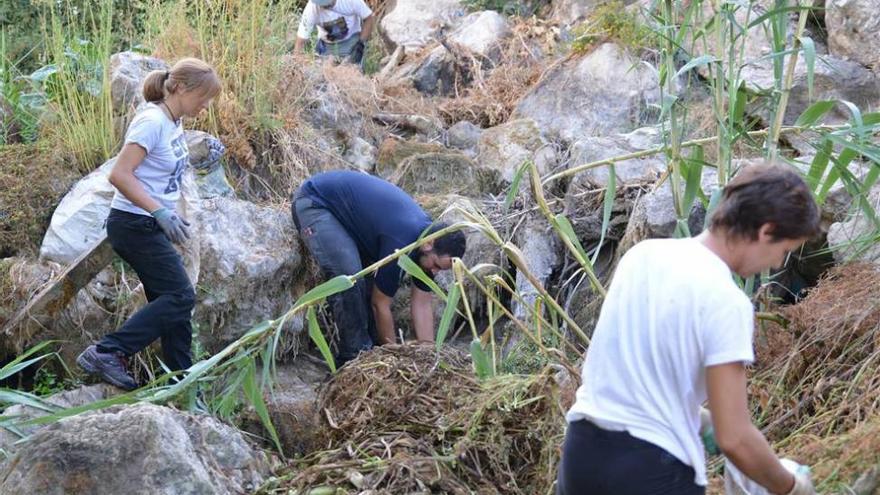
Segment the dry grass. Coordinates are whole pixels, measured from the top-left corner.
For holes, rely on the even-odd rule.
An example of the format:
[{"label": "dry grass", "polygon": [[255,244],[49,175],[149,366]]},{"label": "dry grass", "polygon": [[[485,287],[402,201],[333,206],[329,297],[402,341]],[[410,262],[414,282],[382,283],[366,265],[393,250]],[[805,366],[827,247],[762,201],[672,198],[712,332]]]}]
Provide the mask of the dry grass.
[{"label": "dry grass", "polygon": [[322,391],[319,404],[327,449],[313,454],[300,462],[273,487],[264,487],[263,493],[287,493],[287,489],[304,489],[321,485],[346,490],[377,490],[381,493],[408,493],[427,490],[449,493],[546,493],[553,482],[564,426],[559,390],[549,370],[530,376],[506,375],[481,382],[474,376],[468,355],[446,346],[438,354],[431,345],[400,345],[377,348],[344,367]]},{"label": "dry grass", "polygon": [[445,121],[450,125],[463,120],[467,120],[482,127],[492,127],[506,122],[518,102],[537,83],[546,67],[546,62],[542,55],[554,50],[557,32],[554,27],[539,19],[534,18],[517,18],[513,26],[513,35],[502,44],[500,57],[497,64],[485,64],[468,54],[453,50],[457,58],[465,61],[469,71],[470,84],[452,97],[441,100],[438,105],[439,112]]},{"label": "dry grass", "polygon": [[771,324],[757,334],[757,366],[751,381],[751,396],[756,398],[756,417],[761,419],[768,436],[777,442],[785,441],[794,436],[805,434],[827,436],[851,430],[866,419],[880,415],[880,302],[875,290],[880,284],[880,273],[875,265],[855,264],[831,269],[801,303],[781,310],[789,322],[786,328]]},{"label": "dry grass", "polygon": [[33,145],[17,145],[0,146],[0,195],[0,258],[18,255],[32,255],[37,253],[53,212],[59,201],[80,176],[70,159],[61,152],[47,144]]}]

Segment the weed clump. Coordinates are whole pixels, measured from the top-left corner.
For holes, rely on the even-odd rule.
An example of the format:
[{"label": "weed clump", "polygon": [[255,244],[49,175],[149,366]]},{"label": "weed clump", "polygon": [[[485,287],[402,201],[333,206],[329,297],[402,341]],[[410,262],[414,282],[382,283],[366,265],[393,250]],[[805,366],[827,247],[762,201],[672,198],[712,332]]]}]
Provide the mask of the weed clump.
[{"label": "weed clump", "polygon": [[433,345],[387,345],[365,354],[343,367],[321,391],[319,405],[327,450],[311,454],[295,465],[292,472],[277,478],[274,487],[264,487],[262,493],[288,493],[289,489],[324,486],[340,489],[377,490],[383,493],[410,493],[427,489],[447,493],[546,493],[553,482],[558,454],[564,432],[564,416],[559,401],[559,388],[549,370],[533,375],[504,375],[481,381],[475,377],[468,355],[448,346],[436,352]]},{"label": "weed clump", "polygon": [[626,9],[624,4],[619,0],[614,0],[598,7],[588,20],[579,25],[572,30],[571,51],[576,54],[584,54],[603,43],[612,41],[637,51],[654,48],[659,44],[660,38],[656,32],[639,20],[638,15]]},{"label": "weed clump", "polygon": [[763,418],[764,430],[772,440],[783,441],[794,435],[810,434],[825,436],[849,431],[867,419],[880,414],[880,404],[876,399],[880,393],[880,365],[877,358],[880,353],[880,301],[875,294],[880,281],[880,271],[871,264],[850,264],[831,269],[801,303],[780,310],[788,322],[786,328],[772,323],[756,335],[757,366],[752,381],[750,395],[756,398],[756,418]]},{"label": "weed clump", "polygon": [[65,157],[45,144],[33,145],[16,144],[0,147],[0,161],[3,165],[0,169],[0,258],[37,253],[42,239],[57,204],[79,177],[78,173]]}]

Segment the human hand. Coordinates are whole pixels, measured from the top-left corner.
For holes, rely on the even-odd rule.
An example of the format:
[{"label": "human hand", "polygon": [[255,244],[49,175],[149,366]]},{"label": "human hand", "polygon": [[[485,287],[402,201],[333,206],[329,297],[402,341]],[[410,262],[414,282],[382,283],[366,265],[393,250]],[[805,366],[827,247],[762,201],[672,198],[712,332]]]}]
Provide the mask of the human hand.
[{"label": "human hand", "polygon": [[809,467],[801,465],[793,474],[795,480],[794,485],[790,491],[785,495],[816,495],[817,493],[813,485]]},{"label": "human hand", "polygon": [[188,228],[190,224],[175,212],[164,207],[152,212],[152,216],[155,218],[157,223],[170,241],[177,244],[181,244],[190,238]]},{"label": "human hand", "polygon": [[365,49],[365,42],[362,40],[358,40],[354,46],[349,56],[349,61],[354,64],[361,64],[364,55]]}]

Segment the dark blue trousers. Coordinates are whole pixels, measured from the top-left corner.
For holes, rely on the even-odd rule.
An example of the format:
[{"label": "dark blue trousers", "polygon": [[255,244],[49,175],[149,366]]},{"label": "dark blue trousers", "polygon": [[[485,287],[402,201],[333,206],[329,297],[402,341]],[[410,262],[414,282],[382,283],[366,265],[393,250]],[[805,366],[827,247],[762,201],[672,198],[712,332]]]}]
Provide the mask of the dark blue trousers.
[{"label": "dark blue trousers", "polygon": [[191,313],[195,303],[195,294],[184,268],[181,257],[152,217],[112,209],[107,220],[107,234],[114,251],[134,269],[143,285],[148,303],[133,315],[115,332],[104,336],[97,344],[100,352],[117,351],[129,356],[139,352],[157,339],[161,339],[164,363],[173,371],[189,368],[192,364],[191,349],[192,330],[191,323]]},{"label": "dark blue trousers", "polygon": [[695,474],[694,470],[658,446],[636,438],[625,432],[603,430],[585,419],[568,424],[557,482],[557,495],[704,495],[705,488],[694,483]]},{"label": "dark blue trousers", "polygon": [[[352,275],[360,271],[364,265],[355,242],[343,226],[330,211],[315,204],[308,196],[297,194],[294,198],[292,209],[293,218],[302,239],[318,263],[326,280],[341,275]],[[354,358],[363,350],[371,349],[377,340],[377,335],[371,302],[372,279],[359,279],[353,288],[329,297],[328,302],[339,333],[337,364],[339,366]]]}]

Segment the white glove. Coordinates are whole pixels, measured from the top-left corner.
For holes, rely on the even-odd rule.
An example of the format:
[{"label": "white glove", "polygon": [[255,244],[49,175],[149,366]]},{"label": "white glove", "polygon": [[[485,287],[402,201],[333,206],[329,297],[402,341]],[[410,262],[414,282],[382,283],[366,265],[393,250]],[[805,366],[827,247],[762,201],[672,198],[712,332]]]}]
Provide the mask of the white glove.
[{"label": "white glove", "polygon": [[813,485],[809,468],[806,466],[800,466],[798,470],[794,474],[795,482],[793,488],[785,495],[816,495],[817,493]]},{"label": "white glove", "polygon": [[699,433],[705,449],[710,455],[716,455],[720,453],[715,437],[711,414],[709,410],[703,407],[700,407],[700,428]]}]

